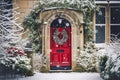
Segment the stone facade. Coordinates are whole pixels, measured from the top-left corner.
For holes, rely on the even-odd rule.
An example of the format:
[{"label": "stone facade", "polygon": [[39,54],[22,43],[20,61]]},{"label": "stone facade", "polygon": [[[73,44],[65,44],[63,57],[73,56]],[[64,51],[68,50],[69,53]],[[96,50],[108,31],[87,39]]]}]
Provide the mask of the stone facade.
[{"label": "stone facade", "polygon": [[[83,22],[83,16],[82,12],[79,12],[75,10],[58,9],[50,9],[52,10],[47,10],[43,12],[38,16],[40,16],[40,20],[38,21],[42,21],[43,19],[44,23],[42,26],[43,27],[42,30],[43,28],[42,33],[42,53],[46,53],[45,54],[47,58],[46,64],[47,64],[45,69],[48,71],[50,71],[50,25],[55,18],[56,20],[56,15],[60,15],[64,18],[68,20],[71,24],[72,34],[71,33],[72,38],[71,43],[72,43],[71,52],[71,58],[72,62],[71,60],[72,66],[71,64],[72,70],[73,71],[77,70],[76,69],[76,58],[77,54],[80,49],[83,49],[84,41],[84,37]],[[22,22],[26,15],[28,15],[30,12],[37,2],[39,2],[39,0],[14,0],[12,1],[16,4],[14,4],[14,8],[19,7],[19,10],[20,14],[16,16],[18,16],[21,18],[17,21],[21,23],[22,23]],[[27,37],[28,34],[26,32],[23,36],[23,38]]]},{"label": "stone facade", "polygon": [[83,47],[84,41],[83,32],[84,34],[83,29],[83,24],[82,26],[83,20],[83,16],[81,12],[77,12],[72,10],[68,10],[56,9],[57,10],[52,10],[43,12],[40,16],[42,16],[42,19],[44,19],[43,31],[41,32],[43,32],[42,37],[43,35],[43,39],[42,43],[43,42],[42,44],[44,45],[43,48],[42,48],[47,57],[47,70],[50,70],[50,25],[53,20],[56,19],[56,15],[62,15],[63,17],[64,18],[70,21],[72,28],[72,40],[71,44],[72,42],[72,48],[71,46],[72,50],[72,58],[71,56],[72,64],[72,70],[74,71],[76,67],[76,62],[77,50],[78,52],[77,48],[80,47],[81,50]]}]

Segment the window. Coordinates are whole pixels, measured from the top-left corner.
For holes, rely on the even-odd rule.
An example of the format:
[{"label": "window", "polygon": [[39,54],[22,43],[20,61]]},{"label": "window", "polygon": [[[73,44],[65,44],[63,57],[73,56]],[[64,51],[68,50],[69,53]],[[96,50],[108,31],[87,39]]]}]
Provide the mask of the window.
[{"label": "window", "polygon": [[100,10],[100,12],[97,12],[96,15],[96,30],[95,28],[96,36],[96,43],[105,43],[105,26],[106,22],[105,17],[106,16],[105,7],[101,7]]},{"label": "window", "polygon": [[104,43],[105,41],[105,26],[96,26],[96,43]]},{"label": "window", "polygon": [[111,7],[111,24],[120,24],[120,7]]},{"label": "window", "polygon": [[110,9],[110,16],[111,20],[110,18],[111,22],[110,20],[110,25],[111,29],[110,27],[111,34],[117,35],[118,38],[120,38],[120,6],[111,6]]}]

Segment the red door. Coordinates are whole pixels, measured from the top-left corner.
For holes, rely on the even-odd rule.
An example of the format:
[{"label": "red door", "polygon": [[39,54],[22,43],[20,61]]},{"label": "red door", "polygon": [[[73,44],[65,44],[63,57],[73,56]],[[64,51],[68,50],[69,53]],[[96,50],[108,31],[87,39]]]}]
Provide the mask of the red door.
[{"label": "red door", "polygon": [[67,20],[63,18],[56,18],[52,23],[50,29],[50,50],[51,48],[50,57],[50,69],[53,70],[67,70],[71,69],[71,26],[68,20]]}]

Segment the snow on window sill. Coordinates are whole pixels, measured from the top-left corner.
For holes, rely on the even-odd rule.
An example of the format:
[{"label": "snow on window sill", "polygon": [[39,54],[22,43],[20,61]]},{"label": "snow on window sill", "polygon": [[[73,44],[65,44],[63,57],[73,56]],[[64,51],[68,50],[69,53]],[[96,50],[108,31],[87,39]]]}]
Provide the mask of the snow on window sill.
[{"label": "snow on window sill", "polygon": [[104,48],[105,47],[105,43],[96,43],[95,46],[99,48]]}]

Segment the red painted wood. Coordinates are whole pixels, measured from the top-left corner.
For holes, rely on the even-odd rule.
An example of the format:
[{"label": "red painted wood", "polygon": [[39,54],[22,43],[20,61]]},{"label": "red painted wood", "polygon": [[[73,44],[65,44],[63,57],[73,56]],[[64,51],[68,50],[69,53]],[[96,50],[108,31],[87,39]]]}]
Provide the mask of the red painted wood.
[{"label": "red painted wood", "polygon": [[[68,39],[63,45],[60,45],[55,42],[53,38],[53,34],[57,28],[52,26],[50,29],[50,50],[51,48],[50,57],[50,66],[71,66],[71,27],[59,27],[58,31],[61,32],[62,32],[63,28],[64,29],[67,31]],[[64,35],[59,35],[60,40],[63,36]]]}]

